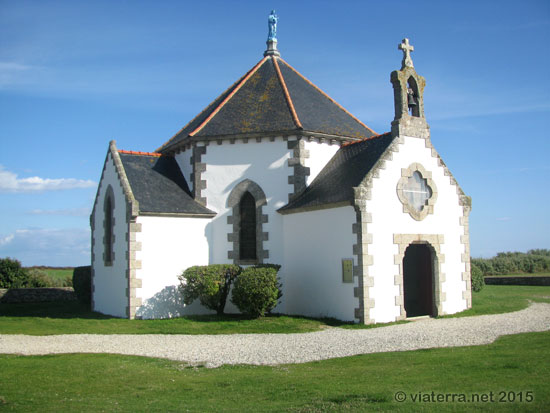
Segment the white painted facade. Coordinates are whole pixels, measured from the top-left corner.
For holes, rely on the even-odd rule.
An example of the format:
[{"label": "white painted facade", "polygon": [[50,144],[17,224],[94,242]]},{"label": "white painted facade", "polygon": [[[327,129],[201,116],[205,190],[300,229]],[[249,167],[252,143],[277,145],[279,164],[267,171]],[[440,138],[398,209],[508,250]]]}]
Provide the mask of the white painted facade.
[{"label": "white painted facade", "polygon": [[359,302],[354,296],[354,288],[357,282],[347,283],[342,282],[342,259],[353,259],[353,246],[355,242],[351,227],[356,220],[356,215],[353,206],[337,208],[291,214],[284,216],[284,262],[281,272],[284,278],[283,287],[283,296],[286,302],[285,313],[304,315],[314,317],[331,317],[347,321],[355,321],[354,310]]},{"label": "white painted facade", "polygon": [[309,185],[321,171],[324,167],[336,153],[339,149],[339,145],[335,144],[320,143],[318,140],[313,140],[309,141],[307,139],[304,143],[304,147],[309,155],[305,160],[305,166],[310,169],[310,173],[306,180],[306,184]]},{"label": "white painted facade", "polygon": [[141,279],[141,288],[136,288],[136,296],[142,299],[142,304],[136,311],[136,316],[143,318],[164,318],[175,317],[189,314],[206,313],[210,311],[194,302],[191,306],[184,306],[181,295],[178,291],[179,282],[178,277],[187,268],[197,265],[208,265],[210,230],[211,232],[211,219],[201,218],[177,217],[139,216],[136,221],[141,227],[141,231],[136,233],[136,240],[142,248],[136,252],[136,259],[142,262],[141,268],[136,270],[136,278]]},{"label": "white painted facade", "polygon": [[192,150],[190,149],[179,153],[175,158],[182,173],[188,185],[190,190],[193,191],[194,187],[194,183],[191,178],[193,170],[193,167],[191,162],[192,154]]},{"label": "white painted facade", "polygon": [[[267,202],[262,211],[269,217],[262,230],[270,235],[264,242],[264,249],[269,251],[269,258],[263,261],[281,264],[280,278],[283,286],[283,296],[276,312],[317,317],[332,317],[347,321],[356,320],[355,310],[359,305],[359,298],[354,295],[354,288],[358,287],[357,276],[351,284],[342,281],[342,259],[352,259],[358,265],[353,249],[358,237],[351,230],[357,218],[355,208],[350,206],[280,215],[276,210],[286,204],[294,187],[287,182],[293,172],[288,160],[293,156],[284,139],[280,137],[273,140],[251,141],[208,145],[200,161],[207,165],[200,178],[207,183],[200,195],[208,200],[206,206],[217,214],[212,218],[153,216],[138,216],[134,221],[141,229],[134,234],[138,247],[133,258],[142,264],[134,271],[139,283],[133,292],[128,293],[128,240],[127,202],[110,152],[108,155],[97,198],[93,222],[94,310],[121,317],[127,317],[128,294],[134,294],[140,301],[135,316],[143,318],[161,318],[209,312],[197,303],[185,307],[178,289],[178,276],[190,266],[234,262],[227,256],[232,247],[227,235],[233,231],[227,219],[234,212],[227,204],[231,191],[245,179],[252,180],[264,191]],[[463,260],[465,227],[459,224],[463,211],[457,190],[425,139],[403,136],[397,150],[372,181],[371,196],[365,205],[372,221],[367,226],[372,243],[368,245],[368,253],[373,259],[368,271],[373,281],[367,296],[374,301],[374,307],[370,309],[370,319],[376,322],[390,322],[400,318],[400,286],[395,284],[395,276],[399,274],[399,266],[395,261],[399,246],[393,241],[396,234],[440,235],[443,241],[440,245],[440,273],[444,274],[442,311],[448,315],[468,308],[462,292],[468,288],[462,274],[468,270]],[[417,162],[430,173],[439,194],[433,212],[418,222],[405,211],[397,195],[397,185],[404,169]],[[115,259],[112,266],[105,266],[103,260],[103,204],[108,186],[113,188],[114,200]],[[304,148],[310,153],[306,160],[312,176],[316,176],[340,147],[316,142],[305,142]],[[191,162],[188,150],[175,156],[186,179],[190,182],[191,172],[183,167]],[[238,311],[228,300],[226,312]]]},{"label": "white painted facade", "polygon": [[[126,238],[128,231],[128,225],[126,217],[126,200],[111,154],[108,153],[96,199],[95,212],[92,216],[92,261],[93,275],[92,279],[93,309],[99,312],[119,317],[126,317],[128,301],[126,294],[128,287],[127,271],[128,265],[128,245]],[[109,186],[112,187],[114,198],[114,209],[113,213],[114,221],[113,231],[114,237],[114,259],[112,265],[105,265],[104,258],[104,217],[103,213],[105,198]]]},{"label": "white painted facade", "polygon": [[[373,264],[369,268],[369,276],[374,277],[374,284],[369,289],[369,296],[375,299],[375,307],[371,309],[370,316],[376,322],[385,322],[394,321],[399,317],[400,311],[395,298],[400,294],[398,285],[394,284],[394,276],[399,274],[399,267],[394,261],[394,256],[398,254],[398,247],[394,242],[394,234],[411,234],[442,235],[444,240],[440,247],[445,262],[441,262],[441,273],[445,275],[442,292],[447,296],[442,306],[444,313],[450,314],[466,309],[467,304],[461,293],[467,289],[466,281],[462,281],[462,273],[466,271],[466,264],[462,262],[462,255],[466,252],[460,238],[464,235],[464,227],[458,224],[463,211],[460,205],[456,185],[451,184],[450,176],[445,175],[445,168],[438,163],[438,158],[432,156],[431,148],[427,147],[425,139],[404,136],[404,143],[399,145],[399,151],[394,153],[391,161],[386,161],[386,167],[379,170],[379,178],[373,179],[371,200],[367,201],[367,211],[372,215],[372,223],[368,224],[368,233],[372,235],[372,243],[368,247],[368,254],[373,257]],[[438,195],[433,214],[429,214],[421,221],[414,220],[408,212],[403,212],[403,204],[399,201],[396,188],[401,176],[401,168],[407,168],[415,162],[420,164],[428,171],[432,173],[432,179],[437,187]]]},{"label": "white painted facade", "polygon": [[206,163],[206,170],[201,177],[207,184],[206,189],[201,190],[201,196],[206,198],[207,202],[206,207],[218,214],[212,219],[210,256],[208,260],[212,263],[229,263],[233,261],[228,258],[228,251],[233,250],[227,234],[232,232],[232,225],[227,223],[227,217],[232,214],[232,209],[227,206],[228,197],[237,184],[246,179],[250,179],[262,189],[266,196],[267,204],[262,212],[268,216],[268,222],[263,225],[263,230],[269,233],[269,239],[264,242],[264,248],[270,252],[268,262],[280,262],[282,258],[282,216],[275,211],[288,203],[288,196],[292,191],[292,186],[288,184],[288,176],[292,174],[292,170],[288,165],[290,151],[282,137],[278,137],[272,142],[265,139],[260,142],[249,140],[246,144],[238,140],[234,144],[224,141],[222,145],[212,144],[206,147],[206,152],[201,159],[201,163]]}]

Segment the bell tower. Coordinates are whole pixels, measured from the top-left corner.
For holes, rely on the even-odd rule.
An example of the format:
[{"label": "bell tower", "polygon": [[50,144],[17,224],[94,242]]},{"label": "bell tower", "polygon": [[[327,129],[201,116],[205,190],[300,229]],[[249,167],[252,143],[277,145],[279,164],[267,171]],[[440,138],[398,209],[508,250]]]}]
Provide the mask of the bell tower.
[{"label": "bell tower", "polygon": [[415,70],[411,56],[411,52],[414,51],[414,47],[409,44],[409,39],[405,38],[402,43],[398,45],[398,49],[403,51],[402,68],[398,71],[393,71],[390,78],[394,91],[395,116],[391,128],[393,136],[402,135],[424,138],[429,138],[429,127],[426,121],[424,113],[423,94],[425,83],[424,77],[418,75]]}]

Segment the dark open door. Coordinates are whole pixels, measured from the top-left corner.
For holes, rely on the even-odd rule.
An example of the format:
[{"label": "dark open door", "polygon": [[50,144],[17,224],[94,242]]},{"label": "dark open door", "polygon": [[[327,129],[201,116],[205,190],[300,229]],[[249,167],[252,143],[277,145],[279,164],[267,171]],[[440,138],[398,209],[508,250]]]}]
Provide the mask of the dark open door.
[{"label": "dark open door", "polygon": [[433,274],[432,253],[430,247],[425,244],[412,244],[407,247],[403,261],[404,289],[404,303],[407,317],[412,317],[426,315],[433,315]]}]

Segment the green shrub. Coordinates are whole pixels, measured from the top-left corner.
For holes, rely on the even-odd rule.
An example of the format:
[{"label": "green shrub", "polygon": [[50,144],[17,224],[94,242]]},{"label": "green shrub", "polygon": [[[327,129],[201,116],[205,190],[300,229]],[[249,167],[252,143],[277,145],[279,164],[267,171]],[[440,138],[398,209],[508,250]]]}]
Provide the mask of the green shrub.
[{"label": "green shrub", "polygon": [[267,264],[244,269],[235,282],[232,294],[231,302],[236,305],[241,312],[254,317],[259,317],[264,316],[266,312],[270,312],[277,304],[279,299],[282,295],[277,278],[277,271],[280,266]]},{"label": "green shrub", "polygon": [[44,271],[37,268],[28,268],[29,280],[28,287],[33,288],[55,287],[56,282]]},{"label": "green shrub", "polygon": [[0,288],[19,288],[26,287],[29,282],[29,275],[27,270],[21,267],[20,261],[10,258],[2,258],[0,261]]},{"label": "green shrub", "polygon": [[91,266],[82,266],[74,268],[72,282],[75,293],[79,301],[83,304],[89,308],[91,307]]},{"label": "green shrub", "polygon": [[232,283],[242,270],[240,266],[232,264],[215,264],[206,266],[194,266],[187,269],[178,277],[180,281],[180,290],[183,295],[183,300],[186,305],[190,304],[198,298],[204,307],[214,310],[219,314],[223,314],[227,299]]},{"label": "green shrub", "polygon": [[64,287],[72,287],[72,279],[69,275],[65,278],[57,278],[53,276],[45,270],[40,267],[32,267],[27,269],[29,276],[29,281],[27,287],[34,288],[41,288]]},{"label": "green shrub", "polygon": [[72,277],[68,276],[67,277],[62,279],[61,282],[61,287],[73,287],[73,282]]},{"label": "green shrub", "polygon": [[474,258],[470,261],[474,264],[477,265],[484,275],[504,275],[522,273],[538,273],[550,271],[550,250],[542,249],[530,250],[526,253],[518,252],[499,252],[495,257],[489,258]]},{"label": "green shrub", "polygon": [[263,263],[261,264],[257,264],[252,268],[273,268],[278,273],[282,265],[270,263]]},{"label": "green shrub", "polygon": [[481,269],[475,265],[471,265],[471,287],[474,292],[478,292],[481,291],[485,284],[484,277],[483,273]]}]

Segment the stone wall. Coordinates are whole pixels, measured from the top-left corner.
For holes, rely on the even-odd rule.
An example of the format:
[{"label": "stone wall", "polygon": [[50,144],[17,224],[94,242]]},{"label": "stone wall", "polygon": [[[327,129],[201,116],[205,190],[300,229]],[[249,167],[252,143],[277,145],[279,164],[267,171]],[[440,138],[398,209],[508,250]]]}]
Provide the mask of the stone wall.
[{"label": "stone wall", "polygon": [[484,277],[486,285],[518,285],[541,286],[550,286],[550,277],[542,276],[510,276],[496,277],[490,276],[492,277]]},{"label": "stone wall", "polygon": [[36,302],[59,301],[75,301],[77,298],[72,287],[60,287],[56,288],[22,288],[0,289],[0,303],[21,303]]}]

